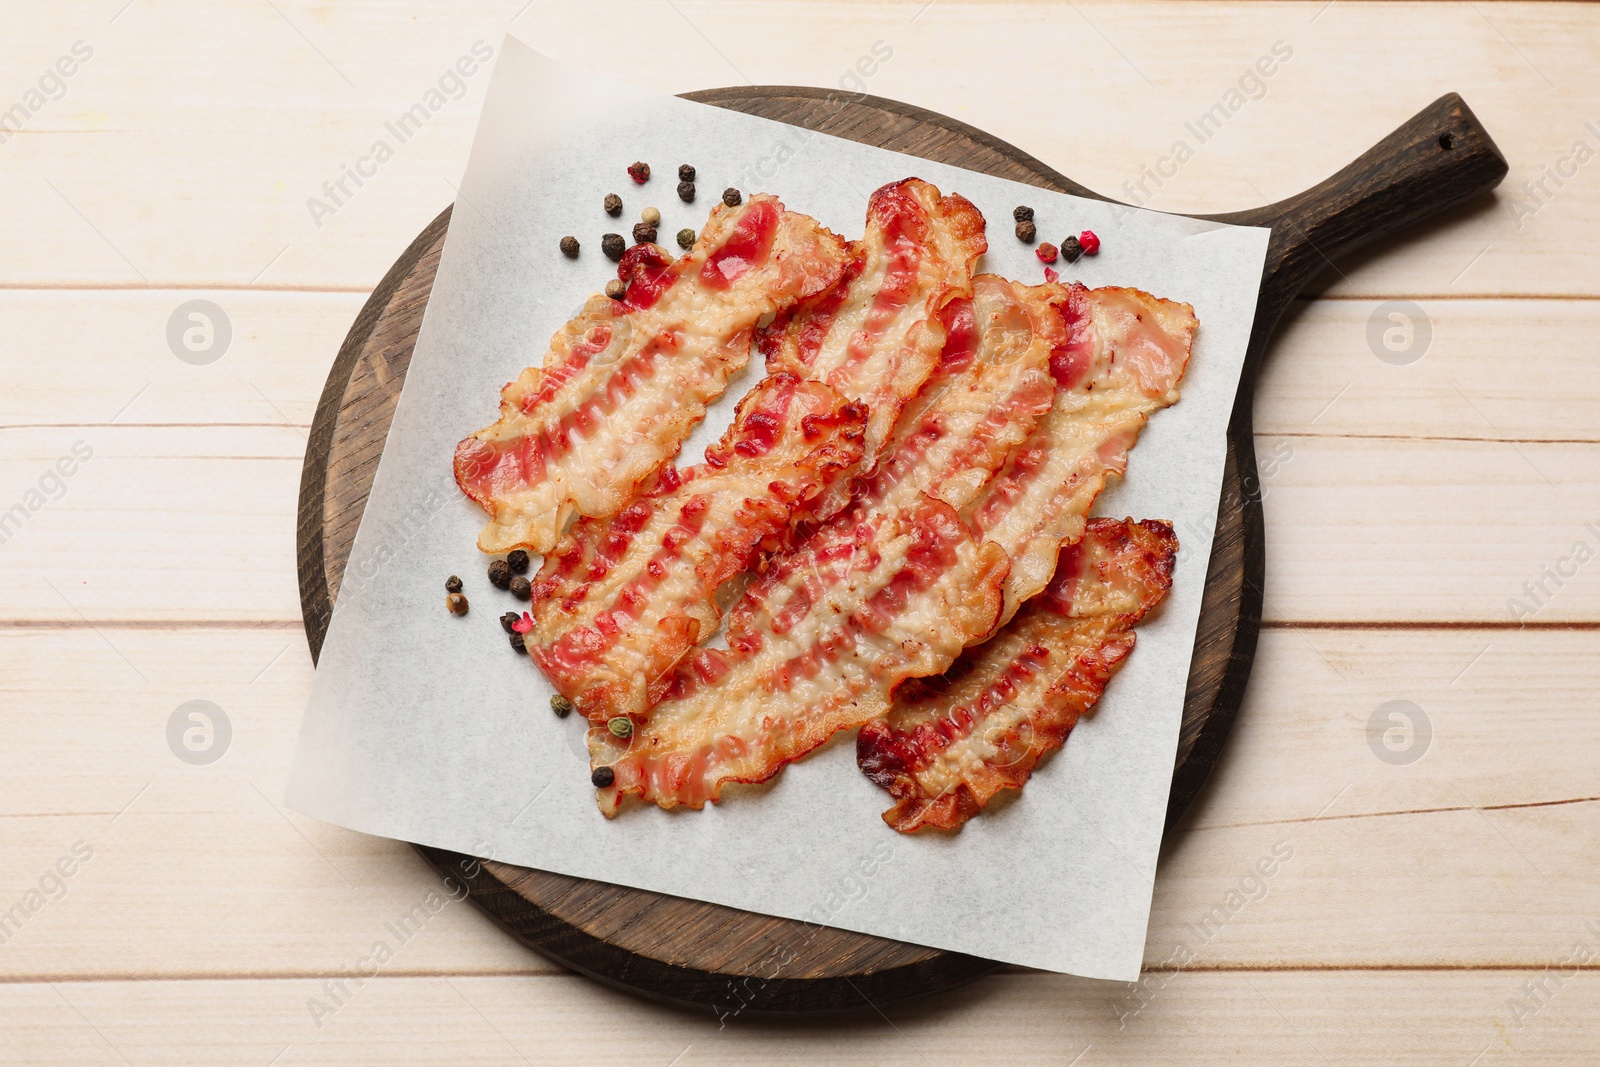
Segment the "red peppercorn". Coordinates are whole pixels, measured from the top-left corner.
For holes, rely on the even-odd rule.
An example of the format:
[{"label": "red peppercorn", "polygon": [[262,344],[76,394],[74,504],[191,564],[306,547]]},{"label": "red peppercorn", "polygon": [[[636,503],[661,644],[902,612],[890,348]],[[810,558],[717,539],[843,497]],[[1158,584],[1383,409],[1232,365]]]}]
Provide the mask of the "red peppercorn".
[{"label": "red peppercorn", "polygon": [[1056,246],[1048,242],[1044,242],[1039,245],[1036,250],[1036,255],[1040,261],[1047,264],[1055,262],[1058,254],[1058,250]]},{"label": "red peppercorn", "polygon": [[635,183],[642,184],[649,180],[650,174],[650,168],[648,164],[641,161],[636,161],[628,167],[628,173]]},{"label": "red peppercorn", "polygon": [[1047,283],[1057,283],[1059,280],[1059,275],[1057,271],[1049,267],[1044,268],[1044,276]]},{"label": "red peppercorn", "polygon": [[1100,248],[1101,242],[1097,235],[1092,231],[1085,230],[1081,233],[1079,238],[1084,254],[1093,256],[1097,254]]}]

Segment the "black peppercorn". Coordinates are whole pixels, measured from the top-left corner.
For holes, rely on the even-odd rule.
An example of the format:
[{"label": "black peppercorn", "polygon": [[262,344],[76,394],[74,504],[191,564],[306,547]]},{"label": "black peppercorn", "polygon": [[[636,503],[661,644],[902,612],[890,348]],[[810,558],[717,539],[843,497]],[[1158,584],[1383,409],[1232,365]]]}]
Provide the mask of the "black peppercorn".
[{"label": "black peppercorn", "polygon": [[611,193],[606,196],[604,200],[604,209],[609,216],[618,217],[623,209],[623,203],[621,199],[617,194]]},{"label": "black peppercorn", "polygon": [[653,243],[657,236],[657,228],[645,222],[641,222],[634,225],[632,232],[632,236],[635,243]]},{"label": "black peppercorn", "polygon": [[1067,262],[1074,262],[1082,255],[1084,250],[1079,238],[1073,236],[1069,236],[1060,243],[1060,253]]},{"label": "black peppercorn", "polygon": [[528,600],[531,595],[531,584],[526,577],[519,575],[511,578],[509,584],[510,592],[519,599]]},{"label": "black peppercorn", "polygon": [[520,616],[515,612],[506,612],[500,617],[500,621],[503,628],[508,634],[515,633],[514,624],[520,620]]},{"label": "black peppercorn", "polygon": [[452,615],[463,616],[467,614],[469,607],[467,599],[464,595],[458,592],[450,592],[447,597],[447,607]]},{"label": "black peppercorn", "polygon": [[563,695],[557,694],[552,697],[550,702],[552,710],[557,717],[561,718],[565,718],[570,714],[573,709],[573,705],[571,701]]},{"label": "black peppercorn", "polygon": [[691,165],[686,163],[679,166],[678,171],[678,176],[681,182],[694,182],[696,178],[696,169]]},{"label": "black peppercorn", "polygon": [[1018,205],[1013,212],[1013,217],[1016,222],[1031,221],[1034,219],[1034,209],[1030,207]]},{"label": "black peppercorn", "polygon": [[508,589],[511,577],[511,572],[506,561],[497,559],[491,562],[488,567],[488,577],[491,584],[500,589]]},{"label": "black peppercorn", "polygon": [[569,235],[562,238],[560,242],[560,248],[563,254],[568,258],[576,258],[579,254],[580,248],[579,243],[575,237]]},{"label": "black peppercorn", "polygon": [[686,203],[692,203],[695,199],[696,189],[695,184],[691,181],[682,181],[677,186],[677,194],[682,201]]},{"label": "black peppercorn", "polygon": [[642,184],[648,181],[651,172],[648,164],[641,161],[636,161],[627,168],[629,176],[633,179],[635,183]]},{"label": "black peppercorn", "polygon": [[684,249],[688,249],[692,247],[696,238],[696,234],[692,229],[684,228],[679,231],[677,235],[677,242],[680,247]]},{"label": "black peppercorn", "polygon": [[452,593],[460,592],[463,588],[461,580],[457,575],[450,575],[445,582],[445,588],[447,592]]},{"label": "black peppercorn", "polygon": [[529,570],[530,560],[528,553],[522,549],[516,549],[507,554],[507,562],[512,574],[525,574]]},{"label": "black peppercorn", "polygon": [[626,240],[618,233],[608,233],[602,236],[602,251],[610,259],[614,261],[620,260],[626,248]]},{"label": "black peppercorn", "polygon": [[524,634],[514,632],[509,635],[509,644],[514,651],[520,654],[526,654],[527,650],[524,641]]},{"label": "black peppercorn", "polygon": [[1017,222],[1015,227],[1015,231],[1017,238],[1025,243],[1032,244],[1036,238],[1036,227],[1034,222],[1030,220],[1024,220]]},{"label": "black peppercorn", "polygon": [[742,202],[742,196],[736,188],[728,187],[722,195],[722,200],[724,204],[730,207],[734,207],[739,206]]},{"label": "black peppercorn", "polygon": [[591,775],[591,783],[598,788],[608,788],[615,782],[615,773],[612,768],[603,766],[595,769]]},{"label": "black peppercorn", "polygon": [[605,294],[613,300],[621,300],[626,296],[627,290],[626,284],[619,279],[613,279],[608,281],[605,287]]}]

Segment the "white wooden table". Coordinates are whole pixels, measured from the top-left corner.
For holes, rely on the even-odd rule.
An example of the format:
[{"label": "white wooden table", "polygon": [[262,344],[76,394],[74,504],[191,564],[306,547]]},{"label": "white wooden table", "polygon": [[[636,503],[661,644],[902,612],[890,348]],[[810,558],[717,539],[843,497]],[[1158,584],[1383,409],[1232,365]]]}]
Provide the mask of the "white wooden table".
[{"label": "white wooden table", "polygon": [[[377,0],[10,0],[0,40],[0,104],[21,132],[0,132],[0,708],[0,1062],[11,1064],[615,1063],[864,1063],[1591,1064],[1600,1059],[1600,769],[1600,350],[1600,11],[1568,4],[887,4]],[[1162,856],[1142,991],[1018,970],[926,1004],[840,1022],[728,1026],[607,991],[522,949],[467,906],[448,905],[372,979],[336,986],[391,921],[439,886],[410,848],[287,815],[277,803],[311,674],[294,581],[295,502],[306,431],[333,353],[366,294],[410,238],[453,197],[488,76],[479,72],[331,215],[307,207],[478,40],[497,50],[507,25],[540,49],[664,92],[751,82],[832,85],[880,40],[893,50],[865,89],[962,118],[1119,197],[1278,41],[1293,52],[1178,169],[1138,195],[1161,210],[1229,210],[1273,200],[1320,180],[1445,90],[1461,91],[1513,164],[1500,194],[1372,252],[1295,309],[1272,351],[1256,405],[1259,453],[1281,459],[1267,483],[1268,617],[1243,713],[1211,785]],[[192,766],[168,748],[168,719],[188,700],[214,701],[232,725],[224,758]],[[232,329],[222,358],[192,366],[168,346],[168,318],[193,298],[217,303]],[[1416,303],[1431,339],[1419,360],[1379,359],[1368,324],[1393,299]],[[1428,727],[1372,747],[1369,722],[1391,700],[1419,707]],[[1269,880],[1248,877],[1273,849],[1290,854]]]}]

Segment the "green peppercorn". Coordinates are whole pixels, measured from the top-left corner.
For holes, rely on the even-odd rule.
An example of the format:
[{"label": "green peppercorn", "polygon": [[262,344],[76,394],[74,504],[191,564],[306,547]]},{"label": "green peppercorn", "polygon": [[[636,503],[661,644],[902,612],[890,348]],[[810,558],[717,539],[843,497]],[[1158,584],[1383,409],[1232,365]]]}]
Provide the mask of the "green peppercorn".
[{"label": "green peppercorn", "polygon": [[1083,253],[1084,249],[1078,237],[1069,236],[1060,243],[1060,254],[1068,262],[1075,262]]},{"label": "green peppercorn", "polygon": [[645,243],[653,243],[658,235],[656,227],[645,222],[641,222],[634,225],[632,232],[633,239],[636,244]]},{"label": "green peppercorn", "polygon": [[1034,209],[1030,207],[1020,205],[1014,208],[1013,215],[1015,222],[1032,221],[1034,218]]},{"label": "green peppercorn", "polygon": [[467,598],[459,592],[450,592],[447,597],[447,607],[452,615],[463,616],[467,614],[469,609]]},{"label": "green peppercorn", "polygon": [[692,247],[696,239],[696,234],[692,229],[684,228],[679,231],[677,235],[677,242],[680,247],[687,250]]},{"label": "green peppercorn", "polygon": [[632,719],[624,715],[619,715],[608,720],[607,729],[615,738],[624,739],[630,737],[633,731]]},{"label": "green peppercorn", "polygon": [[500,589],[508,589],[511,578],[511,573],[507,561],[498,559],[491,562],[488,566],[488,578],[491,584]]},{"label": "green peppercorn", "polygon": [[568,258],[576,258],[579,254],[580,248],[579,243],[575,237],[569,235],[562,238],[560,242],[560,248],[563,254]]},{"label": "green peppercorn", "polygon": [[607,214],[612,217],[618,217],[623,209],[623,203],[620,197],[616,193],[606,194],[604,201],[604,209]]},{"label": "green peppercorn", "polygon": [[681,181],[677,186],[677,194],[682,202],[689,203],[695,202],[696,188],[694,181]]},{"label": "green peppercorn", "polygon": [[570,714],[573,709],[573,703],[563,695],[557,694],[552,697],[550,702],[551,708],[555,715],[560,718],[565,718]]},{"label": "green peppercorn", "polygon": [[528,600],[531,595],[531,584],[526,577],[518,575],[511,578],[509,582],[509,590],[517,599]]},{"label": "green peppercorn", "polygon": [[507,556],[507,562],[512,574],[525,574],[530,569],[530,556],[524,549],[513,549]]},{"label": "green peppercorn", "polygon": [[513,650],[520,654],[526,654],[527,650],[524,640],[524,634],[514,632],[509,635],[509,643]]},{"label": "green peppercorn", "polygon": [[686,163],[679,166],[678,171],[678,176],[681,182],[694,182],[696,178],[696,169],[691,165]]},{"label": "green peppercorn", "polygon": [[619,279],[613,279],[608,281],[605,287],[605,294],[613,300],[621,300],[626,296],[627,288],[626,284]]},{"label": "green peppercorn", "polygon": [[461,592],[463,586],[460,578],[455,575],[451,575],[446,579],[445,588],[448,593],[456,593]]},{"label": "green peppercorn", "polygon": [[608,788],[615,782],[615,771],[610,767],[598,767],[591,773],[591,783],[598,788]]},{"label": "green peppercorn", "polygon": [[734,207],[739,206],[742,202],[742,195],[736,188],[728,187],[722,195],[722,200],[724,204],[730,207]]},{"label": "green peppercorn", "polygon": [[1034,222],[1030,220],[1023,220],[1016,223],[1015,232],[1018,239],[1025,243],[1032,244],[1036,238],[1036,227]]},{"label": "green peppercorn", "polygon": [[506,612],[500,618],[501,624],[506,633],[511,634],[516,633],[513,625],[521,619],[517,612]]},{"label": "green peppercorn", "polygon": [[626,243],[622,235],[615,233],[608,233],[602,236],[602,252],[613,261],[619,261],[625,251]]}]

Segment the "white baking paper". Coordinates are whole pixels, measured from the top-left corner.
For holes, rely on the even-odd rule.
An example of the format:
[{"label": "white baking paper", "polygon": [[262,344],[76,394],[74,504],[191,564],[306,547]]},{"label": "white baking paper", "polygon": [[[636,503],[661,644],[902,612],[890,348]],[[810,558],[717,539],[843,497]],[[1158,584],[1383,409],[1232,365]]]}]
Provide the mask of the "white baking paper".
[{"label": "white baking paper", "polygon": [[[354,830],[1060,972],[1118,980],[1137,979],[1223,464],[1225,435],[1252,319],[1269,231],[1216,225],[1074,198],[626,86],[560,65],[510,38],[503,44],[459,194],[430,302],[318,666],[287,793],[295,810]],[[1104,240],[1100,255],[1060,266],[1064,280],[1135,286],[1193,304],[1201,325],[1179,405],[1154,417],[1134,452],[1126,481],[1104,496],[1098,514],[1174,520],[1184,547],[1167,604],[1139,628],[1137,648],[1098,706],[1013,803],[999,803],[955,834],[897,835],[879,819],[890,798],[858,772],[849,734],[789,768],[769,787],[729,790],[721,804],[700,812],[634,807],[608,822],[594,804],[578,716],[559,721],[548,709],[552,691],[528,659],[510,651],[497,615],[518,605],[488,584],[475,540],[485,516],[455,489],[450,462],[456,441],[495,419],[500,386],[542,358],[549,336],[615,273],[599,249],[601,233],[627,230],[647,204],[661,209],[664,245],[683,227],[698,229],[725,186],[772,193],[846,237],[860,236],[869,192],[912,174],[970,198],[988,219],[991,250],[979,268],[1036,283],[1042,265],[1011,233],[1014,205],[1033,205],[1043,240],[1091,228]],[[735,401],[762,373],[758,354],[684,448],[682,462],[696,462],[729,422]],[[461,575],[473,609],[465,619],[446,614],[443,579]],[[679,162],[697,167],[699,202],[686,206],[674,193]],[[655,168],[649,184],[634,186],[624,168],[638,158]],[[625,199],[623,218],[607,218],[600,203],[613,190]],[[569,233],[583,242],[579,258],[566,260],[556,246]]]}]

